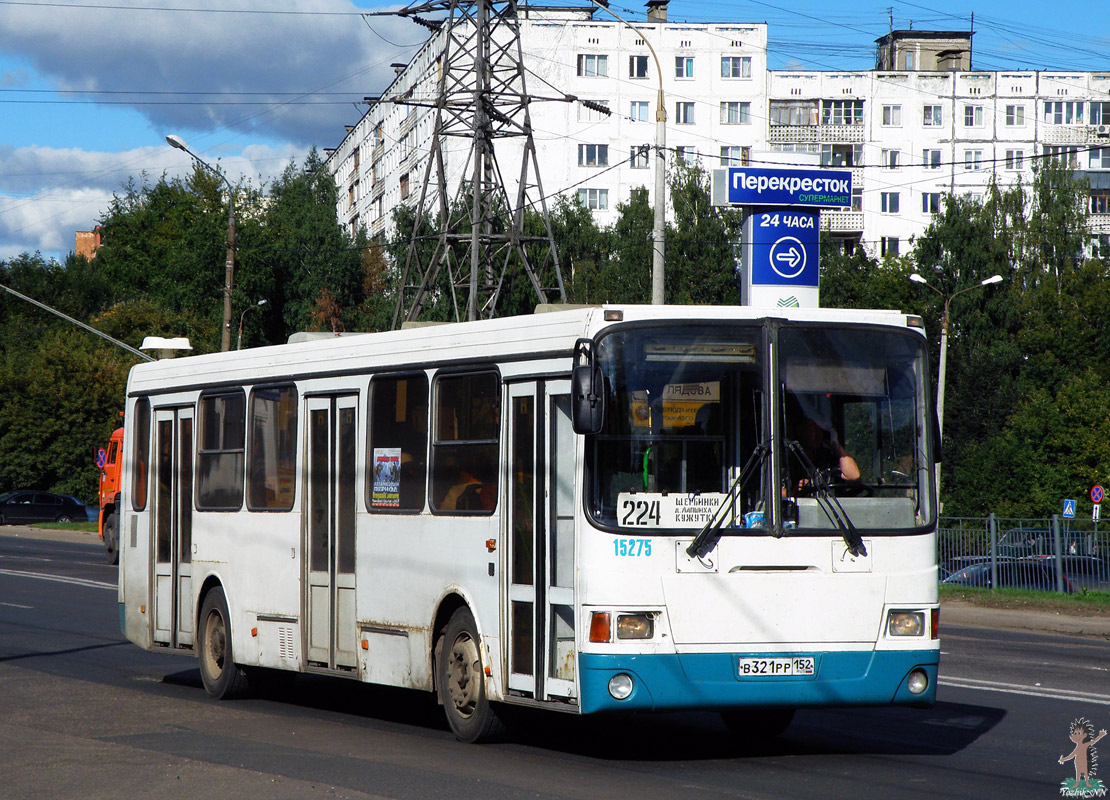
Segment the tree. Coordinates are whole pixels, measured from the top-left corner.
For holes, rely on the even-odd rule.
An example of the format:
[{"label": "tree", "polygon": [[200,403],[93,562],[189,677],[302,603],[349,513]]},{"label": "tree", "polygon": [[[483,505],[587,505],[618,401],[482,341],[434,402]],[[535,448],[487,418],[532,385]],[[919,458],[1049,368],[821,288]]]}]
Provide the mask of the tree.
[{"label": "tree", "polygon": [[678,162],[671,174],[670,195],[674,210],[674,224],[667,227],[665,297],[667,303],[694,304],[738,304],[741,298],[736,249],[741,237],[742,219],[739,210],[716,207],[711,203],[710,175],[698,165]]}]

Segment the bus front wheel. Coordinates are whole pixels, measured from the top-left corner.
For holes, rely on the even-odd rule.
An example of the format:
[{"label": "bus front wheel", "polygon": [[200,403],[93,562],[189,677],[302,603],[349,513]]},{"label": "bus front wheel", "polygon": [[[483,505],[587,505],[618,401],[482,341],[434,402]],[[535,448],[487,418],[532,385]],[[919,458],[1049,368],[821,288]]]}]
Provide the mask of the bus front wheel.
[{"label": "bus front wheel", "polygon": [[447,625],[437,665],[438,691],[451,730],[460,741],[471,743],[485,742],[498,738],[505,731],[502,723],[486,697],[484,676],[480,648],[480,641],[472,614],[466,607],[456,610]]},{"label": "bus front wheel", "polygon": [[241,667],[234,663],[229,613],[223,588],[216,586],[207,593],[201,607],[199,630],[200,636],[198,655],[201,676],[205,689],[209,695],[217,699],[231,699],[243,695],[247,688],[247,678]]}]

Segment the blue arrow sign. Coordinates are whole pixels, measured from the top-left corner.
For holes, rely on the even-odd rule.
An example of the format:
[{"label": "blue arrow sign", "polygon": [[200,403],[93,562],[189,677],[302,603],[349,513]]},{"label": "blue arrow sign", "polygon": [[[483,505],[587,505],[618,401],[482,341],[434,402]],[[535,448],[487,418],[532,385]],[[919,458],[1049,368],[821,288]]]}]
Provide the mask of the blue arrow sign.
[{"label": "blue arrow sign", "polygon": [[1062,516],[1065,518],[1074,518],[1076,510],[1076,500],[1072,499],[1065,499],[1063,507],[1063,512]]},{"label": "blue arrow sign", "polygon": [[819,217],[815,210],[776,209],[757,212],[751,216],[751,284],[756,285],[799,286],[818,287],[819,233]]}]

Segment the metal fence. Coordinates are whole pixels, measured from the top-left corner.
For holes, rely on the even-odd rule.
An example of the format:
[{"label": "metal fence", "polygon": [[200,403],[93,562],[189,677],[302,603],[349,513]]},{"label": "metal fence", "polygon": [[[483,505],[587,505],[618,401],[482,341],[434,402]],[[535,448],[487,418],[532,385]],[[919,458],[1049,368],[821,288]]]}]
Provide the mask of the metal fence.
[{"label": "metal fence", "polygon": [[941,517],[938,529],[938,560],[941,580],[950,585],[1023,588],[1068,593],[1089,590],[1110,591],[1110,523],[1099,531],[1099,523],[1088,520],[1064,519],[1057,516],[1038,519],[999,518],[992,514],[988,517]]}]

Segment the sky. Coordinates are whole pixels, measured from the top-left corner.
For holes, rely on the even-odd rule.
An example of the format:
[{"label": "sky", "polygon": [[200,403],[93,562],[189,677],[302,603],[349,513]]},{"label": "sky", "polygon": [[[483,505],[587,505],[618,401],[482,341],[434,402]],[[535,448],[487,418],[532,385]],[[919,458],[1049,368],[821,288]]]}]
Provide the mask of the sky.
[{"label": "sky", "polygon": [[[390,64],[409,61],[428,37],[426,29],[391,12],[402,7],[357,0],[0,0],[0,262],[29,251],[62,261],[74,247],[74,231],[92,229],[125,186],[186,174],[192,168],[189,156],[165,143],[166,134],[181,136],[196,155],[225,171],[232,183],[246,179],[260,185],[274,178],[293,160],[301,162],[311,148],[333,148],[367,110],[363,99],[383,91],[395,74]],[[998,0],[869,3],[816,0],[670,0],[669,22],[767,22],[769,67],[773,69],[866,70],[874,66],[874,40],[892,29],[968,30],[974,13],[973,65],[975,69],[1110,71],[1110,3],[1100,0],[1057,0],[1049,5]],[[644,19],[643,3],[613,0],[610,7],[633,21]],[[541,0],[546,4],[583,4],[572,0]]]}]

